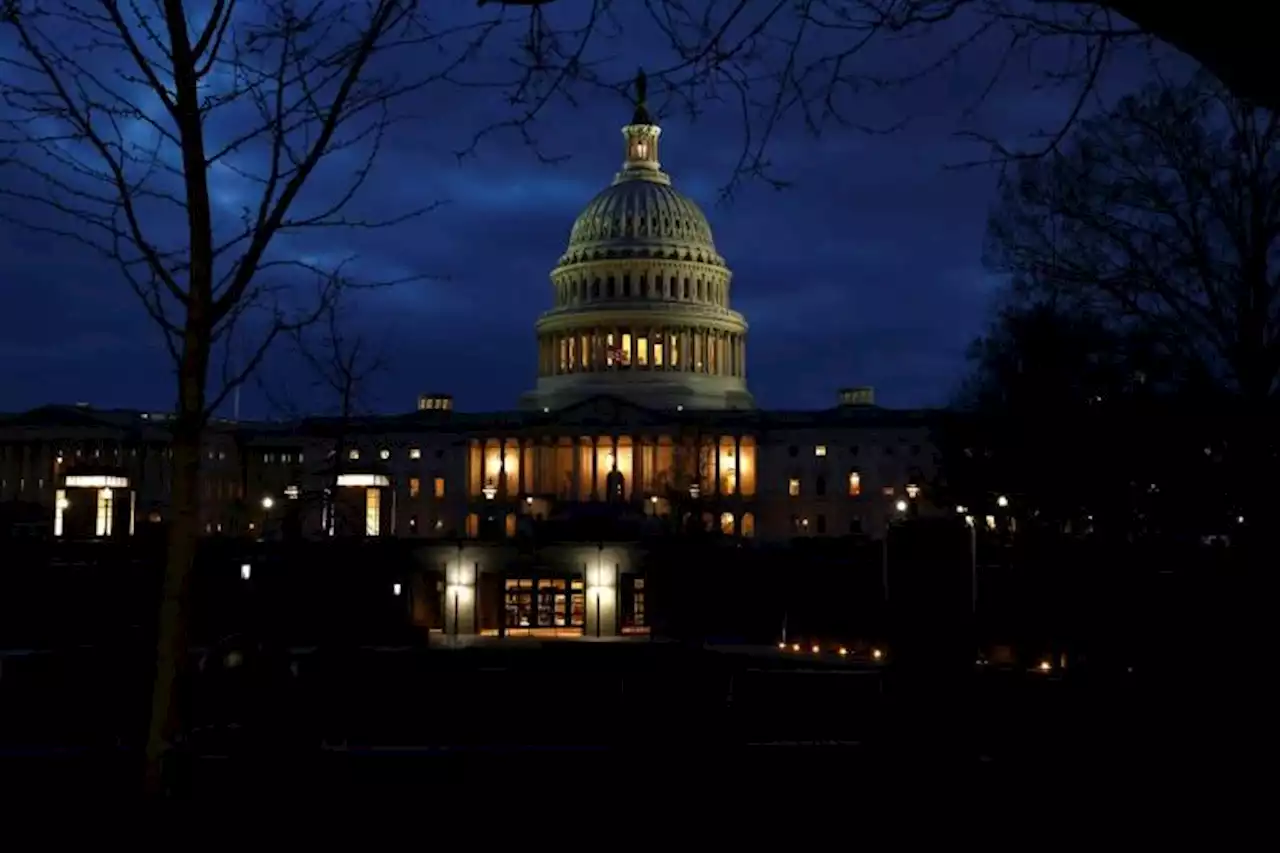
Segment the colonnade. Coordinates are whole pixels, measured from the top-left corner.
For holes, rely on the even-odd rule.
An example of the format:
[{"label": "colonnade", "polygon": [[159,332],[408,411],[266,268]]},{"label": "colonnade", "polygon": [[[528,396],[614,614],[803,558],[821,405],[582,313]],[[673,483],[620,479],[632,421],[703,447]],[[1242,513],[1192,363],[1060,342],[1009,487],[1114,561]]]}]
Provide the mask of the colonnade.
[{"label": "colonnade", "polygon": [[600,327],[544,334],[539,337],[539,376],[549,376],[623,370],[669,371],[731,377],[745,377],[745,335],[706,327],[689,326],[656,328]]},{"label": "colonnade", "polygon": [[[473,440],[469,451],[469,496],[508,499],[521,495],[551,495],[570,500],[632,499],[638,496],[659,494],[668,488],[698,483],[703,495],[754,496],[756,488],[756,442],[753,436],[725,436],[680,440],[667,436],[644,437],[606,436],[536,440],[524,439]],[[615,482],[618,493],[610,495],[610,475],[621,475]]]}]

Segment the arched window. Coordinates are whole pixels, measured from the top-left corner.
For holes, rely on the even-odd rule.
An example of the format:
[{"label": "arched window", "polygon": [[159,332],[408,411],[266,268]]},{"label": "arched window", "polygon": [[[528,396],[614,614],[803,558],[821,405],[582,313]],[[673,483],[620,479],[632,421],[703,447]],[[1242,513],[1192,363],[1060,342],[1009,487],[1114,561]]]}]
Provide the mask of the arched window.
[{"label": "arched window", "polygon": [[479,534],[479,519],[476,513],[467,514],[465,526],[466,536],[470,538],[477,538]]},{"label": "arched window", "polygon": [[754,514],[751,512],[746,512],[742,515],[739,533],[743,538],[750,538],[754,537]]}]

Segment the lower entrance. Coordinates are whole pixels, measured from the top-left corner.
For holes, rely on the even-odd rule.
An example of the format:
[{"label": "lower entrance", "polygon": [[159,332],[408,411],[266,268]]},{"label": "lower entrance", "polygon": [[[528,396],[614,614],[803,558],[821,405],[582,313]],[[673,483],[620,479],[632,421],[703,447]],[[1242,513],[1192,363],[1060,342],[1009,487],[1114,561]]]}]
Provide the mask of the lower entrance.
[{"label": "lower entrance", "polygon": [[504,580],[504,632],[510,636],[580,636],[585,628],[586,608],[585,584],[582,578],[569,575],[535,573],[531,575],[509,577]]}]

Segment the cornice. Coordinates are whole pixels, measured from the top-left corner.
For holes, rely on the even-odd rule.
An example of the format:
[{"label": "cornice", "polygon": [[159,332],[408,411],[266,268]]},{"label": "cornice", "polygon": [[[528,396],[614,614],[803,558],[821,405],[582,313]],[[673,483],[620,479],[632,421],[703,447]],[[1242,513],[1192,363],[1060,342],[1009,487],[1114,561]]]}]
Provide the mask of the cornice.
[{"label": "cornice", "polygon": [[743,315],[735,311],[694,304],[675,302],[654,302],[635,301],[614,304],[606,307],[599,304],[584,308],[558,308],[544,313],[536,322],[536,330],[540,333],[597,326],[638,324],[645,325],[681,325],[707,327],[742,334],[746,333],[749,327]]}]

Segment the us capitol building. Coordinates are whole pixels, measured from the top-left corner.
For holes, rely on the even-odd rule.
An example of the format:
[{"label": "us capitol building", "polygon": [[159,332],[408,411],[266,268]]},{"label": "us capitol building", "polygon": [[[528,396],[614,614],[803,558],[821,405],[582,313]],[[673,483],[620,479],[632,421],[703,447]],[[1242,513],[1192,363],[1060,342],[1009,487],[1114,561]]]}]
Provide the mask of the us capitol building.
[{"label": "us capitol building", "polygon": [[[677,191],[659,161],[661,130],[647,110],[642,96],[625,128],[623,167],[574,222],[566,249],[551,271],[553,305],[536,322],[537,383],[512,412],[456,412],[448,394],[422,394],[414,412],[342,422],[318,417],[293,424],[216,421],[207,429],[201,521],[209,536],[275,538],[286,535],[392,537],[422,540],[415,553],[424,570],[415,587],[414,617],[451,633],[613,634],[645,631],[642,555],[651,538],[692,532],[757,541],[883,533],[895,514],[927,512],[934,465],[929,413],[876,407],[871,388],[840,389],[831,409],[801,412],[757,410],[747,384],[748,323],[731,305],[732,275],[700,207]],[[170,479],[166,414],[53,405],[0,419],[0,505],[6,529],[65,539],[122,538],[158,529],[166,518]],[[535,560],[522,543],[540,541]]]}]

